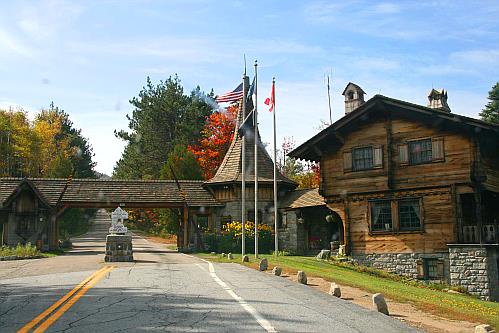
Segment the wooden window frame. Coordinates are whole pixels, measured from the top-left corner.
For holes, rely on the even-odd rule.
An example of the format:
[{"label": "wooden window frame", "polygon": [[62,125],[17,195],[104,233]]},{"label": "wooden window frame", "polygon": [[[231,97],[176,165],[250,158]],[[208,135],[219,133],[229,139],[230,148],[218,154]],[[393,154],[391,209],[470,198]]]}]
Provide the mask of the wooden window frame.
[{"label": "wooden window frame", "polygon": [[[416,197],[414,198],[401,198],[396,200],[397,208],[398,219],[397,219],[399,227],[398,230],[401,232],[408,232],[413,231],[417,232],[423,230],[423,217],[422,202],[422,198],[420,197]],[[400,219],[400,202],[404,202],[402,201],[416,201],[418,202],[419,218],[419,228],[416,228],[402,229]]]},{"label": "wooden window frame", "polygon": [[[418,233],[425,233],[424,224],[424,216],[423,201],[421,197],[399,197],[401,198],[377,199],[368,200],[367,211],[367,218],[369,229],[369,235],[382,234],[395,234]],[[407,200],[419,200],[420,224],[420,229],[406,230],[400,228],[399,203],[400,201],[404,201]],[[385,201],[391,202],[390,203],[392,222],[392,226],[391,230],[385,229],[386,230],[379,229],[373,230],[372,211],[373,203]]]},{"label": "wooden window frame", "polygon": [[[370,170],[374,169],[374,147],[371,145],[367,145],[365,146],[361,146],[352,148],[351,150],[352,158],[351,157],[352,162],[352,166],[351,171],[357,172],[358,171],[363,171]],[[370,167],[362,168],[356,168],[355,165],[355,154],[356,150],[358,152],[366,149],[370,149],[371,153],[371,158]],[[366,158],[364,158],[364,160],[369,160]]]},{"label": "wooden window frame", "polygon": [[[432,136],[430,137],[424,137],[407,140],[403,142],[398,145],[398,166],[414,166],[435,163],[441,162],[445,162],[445,145],[444,136]],[[410,147],[412,143],[425,140],[431,140],[431,159],[426,161],[415,163],[411,160],[411,151]]]},{"label": "wooden window frame", "polygon": [[[423,138],[413,139],[407,141],[408,151],[408,164],[410,165],[414,165],[429,164],[433,162],[433,141],[432,137],[425,137]],[[417,162],[414,162],[412,158],[410,157],[414,155],[414,153],[411,149],[411,146],[419,142],[421,144],[425,141],[429,141],[430,151],[431,155],[429,159],[430,160],[423,160],[422,157],[422,151],[421,154],[421,161]]]}]

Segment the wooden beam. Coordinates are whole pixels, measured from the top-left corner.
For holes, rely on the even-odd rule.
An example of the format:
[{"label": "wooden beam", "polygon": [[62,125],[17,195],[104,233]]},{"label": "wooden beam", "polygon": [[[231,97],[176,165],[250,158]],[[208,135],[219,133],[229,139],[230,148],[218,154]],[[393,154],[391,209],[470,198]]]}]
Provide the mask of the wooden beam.
[{"label": "wooden beam", "polygon": [[187,205],[184,205],[183,210],[183,218],[184,230],[183,243],[184,241],[183,247],[184,251],[187,251],[189,243],[189,234],[188,227],[189,229],[188,216],[188,209]]}]

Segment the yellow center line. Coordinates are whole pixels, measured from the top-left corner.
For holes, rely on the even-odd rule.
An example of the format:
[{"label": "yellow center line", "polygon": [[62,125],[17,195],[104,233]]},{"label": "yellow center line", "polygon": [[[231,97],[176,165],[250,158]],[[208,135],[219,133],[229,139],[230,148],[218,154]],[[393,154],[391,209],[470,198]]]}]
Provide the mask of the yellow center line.
[{"label": "yellow center line", "polygon": [[56,302],[48,308],[19,330],[18,329],[17,333],[27,333],[41,321],[55,310],[65,302],[79,290],[100,273],[110,271],[109,266],[105,266],[93,273],[88,277],[82,281],[69,292]]},{"label": "yellow center line", "polygon": [[109,265],[105,270],[101,271],[96,275],[86,284],[81,288],[75,296],[70,299],[61,307],[53,314],[42,323],[39,327],[34,330],[34,333],[42,333],[48,328],[56,321],[80,298],[92,287],[98,282],[109,272],[115,267]]}]

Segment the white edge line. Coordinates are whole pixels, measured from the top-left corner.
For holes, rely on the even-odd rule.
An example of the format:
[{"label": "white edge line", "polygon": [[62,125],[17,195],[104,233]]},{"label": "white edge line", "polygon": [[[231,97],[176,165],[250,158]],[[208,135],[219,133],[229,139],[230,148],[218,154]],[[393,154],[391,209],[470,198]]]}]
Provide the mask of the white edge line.
[{"label": "white edge line", "polygon": [[[241,297],[234,292],[226,283],[217,276],[213,265],[211,262],[201,258],[195,257],[185,254],[184,255],[201,260],[209,264],[209,272],[211,276],[214,280],[216,282],[243,307],[248,313],[252,315],[254,319],[258,322],[260,326],[268,332],[278,332],[270,323],[270,322],[263,317],[258,311],[249,304]],[[197,266],[206,271],[201,265],[197,264]]]},{"label": "white edge line", "polygon": [[[211,262],[201,258],[193,256],[181,252],[177,252],[189,257],[201,260],[209,265],[209,272],[212,278],[230,295],[243,307],[246,311],[252,315],[254,319],[258,322],[260,326],[268,332],[278,332],[270,323],[270,322],[263,317],[259,312],[238,295],[223,281],[216,275],[214,267]],[[145,238],[139,235],[134,234],[148,243],[152,243]],[[195,264],[200,268],[206,271],[200,264]]]}]

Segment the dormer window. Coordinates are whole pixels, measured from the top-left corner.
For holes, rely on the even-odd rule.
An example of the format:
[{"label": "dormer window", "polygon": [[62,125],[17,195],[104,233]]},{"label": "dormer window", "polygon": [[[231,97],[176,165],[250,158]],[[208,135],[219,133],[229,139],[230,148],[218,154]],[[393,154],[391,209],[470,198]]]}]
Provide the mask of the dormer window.
[{"label": "dormer window", "polygon": [[353,91],[349,91],[347,94],[348,100],[353,100],[354,98],[354,93]]}]

